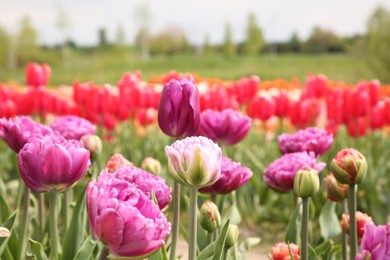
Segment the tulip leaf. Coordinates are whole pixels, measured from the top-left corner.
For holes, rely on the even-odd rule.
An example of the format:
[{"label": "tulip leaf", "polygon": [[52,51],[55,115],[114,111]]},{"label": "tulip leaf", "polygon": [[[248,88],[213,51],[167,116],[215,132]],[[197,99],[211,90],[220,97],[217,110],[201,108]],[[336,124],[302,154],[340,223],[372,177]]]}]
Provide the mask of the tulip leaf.
[{"label": "tulip leaf", "polygon": [[[77,253],[73,259],[74,260],[80,260],[91,259],[92,257],[93,251],[97,245],[99,243],[91,238],[93,237],[88,237],[84,242]],[[63,257],[62,259],[68,259]]]},{"label": "tulip leaf", "polygon": [[284,240],[289,243],[291,243],[298,244],[300,235],[302,211],[302,204],[300,201],[296,206],[289,221],[286,231]]},{"label": "tulip leaf", "polygon": [[86,225],[87,211],[85,207],[86,202],[85,193],[86,189],[83,189],[78,198],[68,230],[66,232],[63,245],[63,259],[73,259],[77,251],[80,247],[84,240],[84,232]]},{"label": "tulip leaf", "polygon": [[309,243],[308,246],[308,259],[321,259],[314,249]]},{"label": "tulip leaf", "polygon": [[1,254],[1,259],[4,260],[14,260],[14,258],[10,251],[8,247],[6,247],[2,255]]},{"label": "tulip leaf", "polygon": [[32,259],[42,260],[46,260],[48,259],[43,247],[42,244],[32,239],[29,239],[30,243],[30,252],[27,253],[27,256]]},{"label": "tulip leaf", "polygon": [[[14,232],[15,234],[13,227],[15,223],[16,217],[16,211],[1,225],[11,231],[11,237]],[[0,237],[0,256],[1,256],[8,243],[8,242],[10,239],[10,237]]]},{"label": "tulip leaf", "polygon": [[10,215],[10,211],[8,206],[2,195],[0,195],[0,223],[3,223],[4,220],[8,219],[9,215]]},{"label": "tulip leaf", "polygon": [[223,227],[223,228],[220,234],[216,240],[215,243],[215,247],[214,251],[215,253],[212,259],[213,260],[220,260],[222,259],[225,246],[226,236],[227,238],[227,232],[229,225],[230,220],[228,219]]},{"label": "tulip leaf", "polygon": [[322,237],[326,240],[332,237],[338,236],[341,232],[341,229],[339,221],[335,211],[336,203],[328,201],[327,201],[322,209],[320,214],[319,217],[319,221],[321,232]]},{"label": "tulip leaf", "polygon": [[215,251],[214,249],[215,247],[215,242],[213,242],[207,245],[200,253],[197,257],[196,259],[199,260],[207,260],[208,258],[213,256]]},{"label": "tulip leaf", "polygon": [[148,257],[148,260],[168,260],[168,257],[165,245],[162,247],[151,255],[151,256]]},{"label": "tulip leaf", "polygon": [[227,218],[231,219],[230,220],[230,223],[235,225],[239,225],[241,222],[241,215],[238,208],[236,203],[233,203],[229,209],[227,210],[226,214]]}]

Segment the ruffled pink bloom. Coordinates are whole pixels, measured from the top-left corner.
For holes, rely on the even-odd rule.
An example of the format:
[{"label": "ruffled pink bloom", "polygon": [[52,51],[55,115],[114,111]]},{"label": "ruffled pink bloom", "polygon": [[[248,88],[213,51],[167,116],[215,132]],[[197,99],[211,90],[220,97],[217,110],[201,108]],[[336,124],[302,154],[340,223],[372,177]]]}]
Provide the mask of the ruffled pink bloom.
[{"label": "ruffled pink bloom", "polygon": [[365,259],[377,260],[390,259],[390,224],[384,225],[376,226],[372,223],[365,225],[364,235],[363,236],[360,247],[361,251],[355,258],[357,260],[367,260]]},{"label": "ruffled pink bloom", "polygon": [[97,182],[93,181],[89,183],[86,195],[90,229],[94,238],[101,240],[109,249],[112,254],[120,256],[145,256],[155,251],[164,245],[164,239],[169,235],[171,228],[170,224],[154,202],[133,184],[127,181],[116,178],[113,174],[107,173],[102,173]]},{"label": "ruffled pink bloom", "polygon": [[8,119],[0,118],[0,138],[4,140],[11,149],[17,153],[21,150],[26,143],[36,138],[42,138],[45,136],[54,135],[52,129],[34,121],[30,117],[22,116]]},{"label": "ruffled pink bloom", "polygon": [[89,134],[92,135],[94,134],[96,130],[96,126],[91,123],[87,120],[79,117],[77,116],[61,116],[54,119],[50,126],[53,130],[68,139],[80,140],[82,136]]},{"label": "ruffled pink bloom", "polygon": [[27,186],[34,192],[47,192],[54,188],[60,192],[66,190],[77,182],[87,171],[90,164],[90,154],[79,141],[74,140],[68,141],[49,136],[42,139],[35,139],[31,142],[27,143],[19,153],[18,158],[18,163],[21,176]]},{"label": "ruffled pink bloom", "polygon": [[281,134],[278,138],[279,143],[282,154],[292,153],[297,152],[314,152],[316,156],[320,156],[329,150],[333,143],[333,135],[327,132],[326,130],[313,127],[311,127],[299,131],[295,133],[291,134]]},{"label": "ruffled pink bloom", "polygon": [[288,192],[292,190],[294,185],[294,179],[296,172],[306,166],[314,169],[320,172],[327,165],[322,162],[317,163],[316,158],[314,153],[300,152],[296,153],[292,153],[286,154],[272,162],[269,166],[265,169],[263,178],[266,184],[271,188],[279,192]]},{"label": "ruffled pink bloom", "polygon": [[240,187],[249,181],[253,174],[249,168],[241,166],[241,164],[233,161],[229,158],[223,156],[221,163],[221,174],[217,181],[212,186],[200,189],[199,192],[205,193],[222,194],[226,194],[238,189]]},{"label": "ruffled pink bloom", "polygon": [[240,112],[232,109],[225,109],[221,111],[216,111],[208,109],[201,113],[201,117],[200,124],[197,135],[199,135],[207,137],[215,142],[221,143],[227,145],[232,145],[237,143],[244,139],[249,132],[251,127],[251,119]]},{"label": "ruffled pink bloom", "polygon": [[[111,173],[118,179],[125,180],[133,184],[142,191],[150,198],[153,191],[161,210],[168,206],[171,200],[171,189],[166,183],[164,179],[158,176],[152,174],[142,169],[138,168],[134,166],[123,166],[125,167],[120,167]],[[102,171],[102,174],[106,174],[110,173],[108,168]]]}]

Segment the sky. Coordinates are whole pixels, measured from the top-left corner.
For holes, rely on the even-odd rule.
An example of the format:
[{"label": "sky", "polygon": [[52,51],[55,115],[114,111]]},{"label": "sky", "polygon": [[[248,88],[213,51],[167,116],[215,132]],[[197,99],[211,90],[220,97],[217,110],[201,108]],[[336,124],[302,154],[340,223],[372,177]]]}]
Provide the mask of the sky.
[{"label": "sky", "polygon": [[[367,20],[377,6],[381,5],[390,10],[390,0],[279,0],[241,0],[237,1],[207,0],[67,0],[0,0],[0,25],[10,33],[14,34],[18,31],[22,17],[28,14],[34,27],[38,32],[38,39],[40,43],[50,45],[61,43],[67,34],[76,44],[88,46],[96,44],[98,40],[98,28],[105,28],[109,40],[114,40],[118,26],[122,26],[126,34],[126,41],[132,43],[141,23],[142,19],[137,11],[146,7],[149,14],[148,23],[152,33],[156,33],[170,26],[178,26],[185,32],[190,42],[199,45],[203,43],[207,34],[211,43],[219,43],[223,41],[225,24],[230,23],[234,40],[238,42],[244,40],[248,14],[254,13],[267,41],[287,41],[295,31],[301,39],[306,39],[313,28],[317,25],[343,36],[349,36],[365,33]],[[68,25],[65,30],[60,30],[58,24],[59,10],[66,14]]]}]

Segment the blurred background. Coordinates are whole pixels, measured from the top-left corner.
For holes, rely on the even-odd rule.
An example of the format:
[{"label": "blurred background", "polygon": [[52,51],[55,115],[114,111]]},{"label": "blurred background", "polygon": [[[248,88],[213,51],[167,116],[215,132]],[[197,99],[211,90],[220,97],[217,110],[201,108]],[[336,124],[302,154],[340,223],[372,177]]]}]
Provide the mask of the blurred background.
[{"label": "blurred background", "polygon": [[141,70],[145,79],[173,70],[181,72],[195,72],[204,77],[215,77],[232,80],[255,74],[266,80],[296,77],[303,80],[309,72],[323,73],[333,80],[356,82],[360,80],[377,78],[383,83],[390,83],[390,0],[332,0],[321,2],[307,0],[293,1],[271,1],[245,0],[228,2],[219,0],[210,1],[202,0],[175,1],[141,0],[126,1],[122,0],[109,1],[97,0],[75,1],[38,0],[34,1],[20,0],[12,1],[0,0],[1,11],[0,20],[0,81],[14,80],[24,82],[24,65],[32,61],[50,64],[53,70],[50,85],[71,84],[76,80],[115,84],[125,71]]}]

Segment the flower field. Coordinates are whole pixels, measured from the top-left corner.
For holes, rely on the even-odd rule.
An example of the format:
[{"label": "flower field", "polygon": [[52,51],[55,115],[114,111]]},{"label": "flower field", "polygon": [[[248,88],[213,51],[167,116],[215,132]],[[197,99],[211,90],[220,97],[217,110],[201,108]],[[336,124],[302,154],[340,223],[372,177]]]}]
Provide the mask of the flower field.
[{"label": "flower field", "polygon": [[[114,259],[128,257],[132,259],[246,259],[249,251],[257,246],[270,245],[267,251],[271,259],[390,259],[390,230],[388,225],[390,210],[389,155],[390,87],[374,80],[352,83],[333,81],[325,76],[308,74],[304,83],[296,79],[264,81],[257,76],[245,77],[232,81],[202,77],[194,73],[183,74],[173,71],[143,80],[140,71],[124,73],[117,84],[97,85],[91,82],[76,82],[71,86],[48,86],[52,71],[49,66],[32,63],[26,66],[26,82],[0,83],[0,188],[0,259]],[[188,252],[176,251],[179,238],[188,242]],[[240,232],[241,226],[255,230],[255,237],[244,237]]]}]

